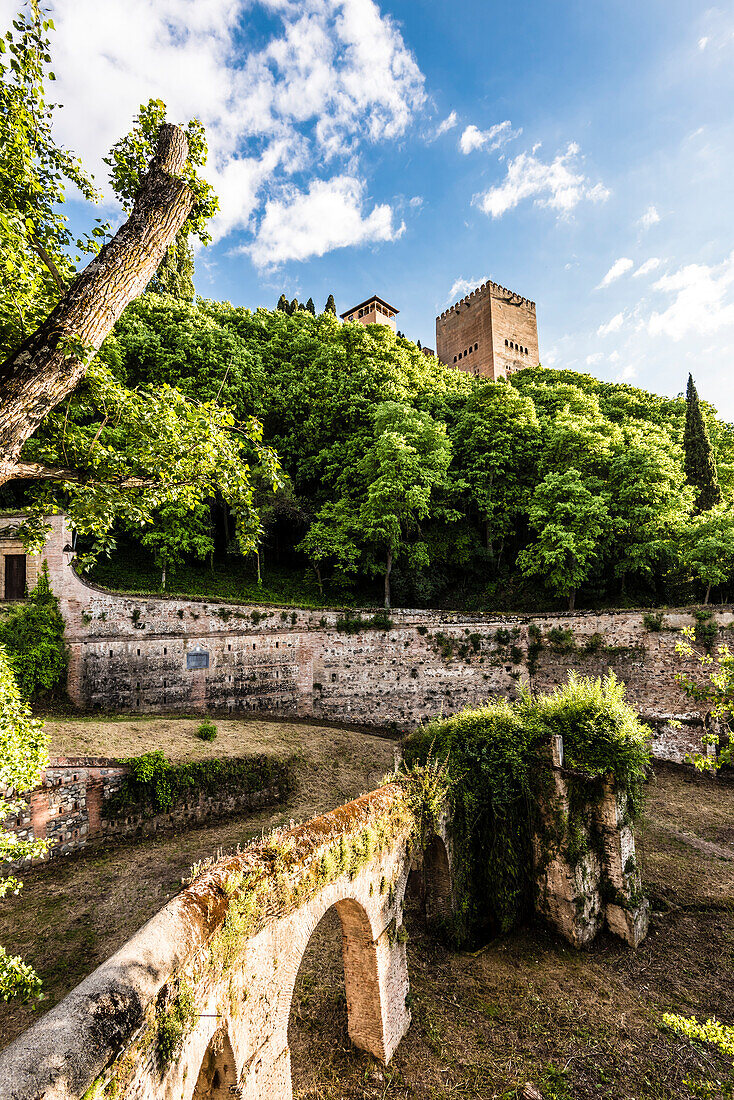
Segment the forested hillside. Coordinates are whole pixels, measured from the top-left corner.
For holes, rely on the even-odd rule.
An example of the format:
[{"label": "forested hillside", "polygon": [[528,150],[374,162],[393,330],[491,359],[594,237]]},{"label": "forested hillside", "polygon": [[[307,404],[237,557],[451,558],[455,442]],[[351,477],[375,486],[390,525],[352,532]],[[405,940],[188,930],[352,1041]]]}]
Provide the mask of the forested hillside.
[{"label": "forested hillside", "polygon": [[[192,399],[226,405],[244,430],[253,415],[263,422],[263,440],[279,454],[285,487],[276,494],[265,480],[254,490],[263,528],[259,554],[250,555],[248,569],[272,590],[274,575],[295,577],[314,598],[381,600],[384,594],[396,604],[495,607],[638,602],[656,603],[727,596],[734,569],[734,428],[717,420],[711,406],[700,404],[715,459],[723,501],[702,506],[700,485],[688,483],[684,450],[686,398],[670,399],[567,371],[539,369],[519,372],[510,383],[485,383],[426,357],[416,345],[382,326],[341,325],[331,312],[249,310],[199,299],[195,304],[149,292],[127,309],[100,357],[117,380],[129,388],[173,386]],[[140,541],[169,588],[184,565],[238,554],[225,507],[163,507],[152,527],[118,529],[123,548]],[[47,462],[60,417],[89,429],[98,422],[101,441],[109,429],[102,410],[82,391],[56,413],[42,449]],[[97,575],[103,580],[115,574],[102,562]]]}]

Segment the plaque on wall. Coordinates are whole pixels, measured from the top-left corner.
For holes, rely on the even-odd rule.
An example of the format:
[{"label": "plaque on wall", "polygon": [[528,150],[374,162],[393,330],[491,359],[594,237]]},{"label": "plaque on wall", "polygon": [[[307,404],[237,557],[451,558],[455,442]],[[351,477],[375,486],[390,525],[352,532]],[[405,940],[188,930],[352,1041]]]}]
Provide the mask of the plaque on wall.
[{"label": "plaque on wall", "polygon": [[209,652],[198,647],[186,653],[186,664],[187,670],[198,669],[209,669]]}]

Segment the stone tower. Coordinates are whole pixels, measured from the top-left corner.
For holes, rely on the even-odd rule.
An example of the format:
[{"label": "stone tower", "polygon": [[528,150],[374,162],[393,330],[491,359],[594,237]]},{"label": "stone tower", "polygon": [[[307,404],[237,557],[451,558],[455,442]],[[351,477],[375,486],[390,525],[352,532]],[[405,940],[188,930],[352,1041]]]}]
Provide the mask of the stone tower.
[{"label": "stone tower", "polygon": [[526,367],[539,366],[539,354],[535,303],[492,282],[488,281],[436,318],[436,345],[438,358],[444,363],[493,381]]}]

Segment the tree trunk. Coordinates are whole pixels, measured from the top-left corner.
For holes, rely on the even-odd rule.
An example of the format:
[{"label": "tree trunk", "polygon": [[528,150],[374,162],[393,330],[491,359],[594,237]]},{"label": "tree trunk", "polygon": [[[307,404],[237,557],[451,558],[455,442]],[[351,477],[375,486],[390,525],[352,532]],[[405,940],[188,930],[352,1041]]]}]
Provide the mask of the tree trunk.
[{"label": "tree trunk", "polygon": [[166,591],[166,567],[167,566],[163,565],[161,575],[161,585],[162,591]]},{"label": "tree trunk", "polygon": [[323,582],[322,577],[319,566],[315,565],[313,566],[317,579],[317,581],[320,594],[323,596]]},{"label": "tree trunk", "polygon": [[158,267],[168,247],[189,216],[195,196],[180,176],[188,157],[188,142],[183,132],[171,124],[161,126],[156,153],[140,186],[130,218],[75,280],[43,324],[0,366],[0,486],[19,476],[18,463],[21,448],[51,410],[76,387],[85,374],[93,357],[128,303],[145,289]]},{"label": "tree trunk", "polygon": [[568,610],[573,612],[575,608],[576,590],[575,588],[570,591],[569,598],[569,605]]},{"label": "tree trunk", "polygon": [[384,588],[384,606],[386,609],[390,609],[391,603],[390,580],[393,558],[392,551],[388,551],[386,561],[386,566]]},{"label": "tree trunk", "polygon": [[711,585],[710,583],[707,587],[707,588],[704,601],[704,605],[707,605],[709,601],[710,593],[711,589]]},{"label": "tree trunk", "polygon": [[257,582],[258,586],[262,586],[261,563],[260,550],[259,547],[256,551],[257,571]]}]

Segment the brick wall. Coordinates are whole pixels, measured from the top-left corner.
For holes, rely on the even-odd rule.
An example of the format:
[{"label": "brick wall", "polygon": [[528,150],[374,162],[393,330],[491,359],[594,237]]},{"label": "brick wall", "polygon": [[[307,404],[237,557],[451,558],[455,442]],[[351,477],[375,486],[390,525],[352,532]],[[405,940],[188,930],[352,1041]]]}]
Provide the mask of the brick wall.
[{"label": "brick wall", "polygon": [[[52,843],[47,855],[33,860],[33,864],[79,850],[92,841],[151,835],[162,831],[191,827],[217,818],[241,815],[280,801],[281,793],[277,787],[254,791],[226,792],[210,795],[195,791],[183,802],[176,803],[169,811],[152,815],[142,811],[113,816],[105,814],[105,802],[119,791],[130,769],[116,759],[85,758],[57,758],[50,761],[43,774],[40,787],[30,794],[26,808],[2,823],[5,830],[16,833],[22,839],[47,839]],[[18,871],[32,862],[28,860],[5,866],[5,871]]]}]

